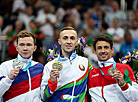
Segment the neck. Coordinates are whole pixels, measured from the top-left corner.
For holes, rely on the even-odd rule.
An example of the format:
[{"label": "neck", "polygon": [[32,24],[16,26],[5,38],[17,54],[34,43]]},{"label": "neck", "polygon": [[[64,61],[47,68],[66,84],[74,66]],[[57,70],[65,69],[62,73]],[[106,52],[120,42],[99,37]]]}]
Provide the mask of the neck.
[{"label": "neck", "polygon": [[62,54],[63,56],[68,58],[71,53],[72,52],[66,52],[62,50],[61,56]]}]

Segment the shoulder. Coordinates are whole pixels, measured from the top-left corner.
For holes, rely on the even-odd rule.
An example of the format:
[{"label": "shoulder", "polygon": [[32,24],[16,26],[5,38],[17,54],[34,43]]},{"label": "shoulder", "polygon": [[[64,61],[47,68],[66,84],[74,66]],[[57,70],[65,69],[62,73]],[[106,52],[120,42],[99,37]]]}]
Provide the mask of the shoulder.
[{"label": "shoulder", "polygon": [[99,68],[95,68],[93,67],[91,71],[88,73],[91,75],[100,73],[99,72]]},{"label": "shoulder", "polygon": [[45,66],[39,62],[33,61],[32,62],[32,66],[38,66],[43,68]]},{"label": "shoulder", "polygon": [[132,69],[128,64],[116,63],[116,68],[119,70],[124,72],[125,70],[126,68],[127,70],[132,72]]},{"label": "shoulder", "polygon": [[13,60],[9,60],[4,62],[0,65],[0,72],[7,74],[5,73],[9,74],[9,72],[13,69],[12,64],[13,64]]},{"label": "shoulder", "polygon": [[8,66],[8,65],[13,63],[14,60],[13,59],[11,60],[6,61],[2,63],[1,64],[1,65],[5,65]]},{"label": "shoulder", "polygon": [[46,63],[44,66],[51,66],[54,62],[58,60],[58,58],[56,58]]},{"label": "shoulder", "polygon": [[89,60],[85,57],[79,56],[78,54],[77,59],[78,60],[87,61]]}]

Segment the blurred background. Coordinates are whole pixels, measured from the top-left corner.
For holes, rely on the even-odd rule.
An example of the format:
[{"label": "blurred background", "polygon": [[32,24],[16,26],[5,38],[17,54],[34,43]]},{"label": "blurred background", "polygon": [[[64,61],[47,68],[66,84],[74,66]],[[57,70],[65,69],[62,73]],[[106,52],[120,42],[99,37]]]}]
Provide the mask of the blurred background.
[{"label": "blurred background", "polygon": [[118,63],[120,57],[127,55],[127,51],[132,52],[135,48],[137,51],[138,47],[138,0],[0,0],[0,63],[6,60],[12,59],[17,57],[17,52],[15,48],[16,44],[16,36],[21,30],[25,29],[30,31],[36,35],[37,41],[37,46],[38,46],[37,50],[33,55],[34,60],[38,61],[43,64],[48,63],[40,48],[44,50],[52,49],[52,45],[55,44],[58,46],[57,51],[60,47],[57,42],[59,35],[61,29],[66,26],[71,26],[77,29],[79,37],[84,37],[88,46],[86,47],[84,52],[84,56],[87,57],[94,66],[97,67],[97,59],[96,55],[92,51],[92,41],[96,35],[104,34],[108,35],[113,39],[114,43],[114,48],[115,48],[113,56]]}]

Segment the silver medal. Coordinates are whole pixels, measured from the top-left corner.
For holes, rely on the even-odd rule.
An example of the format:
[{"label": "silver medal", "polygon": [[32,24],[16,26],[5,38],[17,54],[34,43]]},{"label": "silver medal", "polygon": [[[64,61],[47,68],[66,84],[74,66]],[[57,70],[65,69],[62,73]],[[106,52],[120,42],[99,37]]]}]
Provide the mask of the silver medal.
[{"label": "silver medal", "polygon": [[14,67],[12,68],[17,68],[22,69],[23,67],[23,62],[20,60],[16,60],[14,61],[12,66]]}]

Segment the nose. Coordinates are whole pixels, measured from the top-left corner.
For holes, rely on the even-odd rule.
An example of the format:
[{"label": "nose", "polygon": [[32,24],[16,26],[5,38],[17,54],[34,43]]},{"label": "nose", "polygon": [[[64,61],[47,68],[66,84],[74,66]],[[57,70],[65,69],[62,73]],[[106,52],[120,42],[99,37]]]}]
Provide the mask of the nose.
[{"label": "nose", "polygon": [[71,43],[71,39],[68,39],[67,42],[68,43],[70,44]]},{"label": "nose", "polygon": [[105,49],[103,48],[102,47],[101,52],[105,52]]},{"label": "nose", "polygon": [[23,49],[24,49],[25,52],[27,50],[27,46],[25,45]]}]

